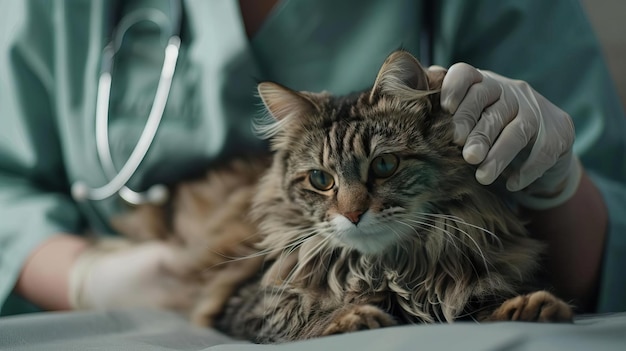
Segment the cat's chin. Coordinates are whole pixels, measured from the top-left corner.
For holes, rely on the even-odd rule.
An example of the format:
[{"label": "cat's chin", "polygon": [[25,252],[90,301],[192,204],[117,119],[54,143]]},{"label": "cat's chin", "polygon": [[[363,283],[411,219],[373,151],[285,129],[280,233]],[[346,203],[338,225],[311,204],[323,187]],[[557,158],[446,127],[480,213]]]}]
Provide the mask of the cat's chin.
[{"label": "cat's chin", "polygon": [[340,245],[349,249],[355,250],[361,253],[370,255],[381,254],[391,247],[397,245],[406,234],[407,226],[397,227],[392,223],[383,223],[367,211],[361,218],[357,226],[342,215],[337,215],[331,222],[334,228],[333,239]]}]

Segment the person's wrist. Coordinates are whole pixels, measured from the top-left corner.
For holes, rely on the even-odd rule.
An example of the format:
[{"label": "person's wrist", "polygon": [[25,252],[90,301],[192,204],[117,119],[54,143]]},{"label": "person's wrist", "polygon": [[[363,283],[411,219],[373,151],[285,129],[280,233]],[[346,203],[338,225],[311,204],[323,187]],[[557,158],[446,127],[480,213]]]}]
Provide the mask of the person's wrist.
[{"label": "person's wrist", "polygon": [[556,190],[550,193],[533,193],[532,191],[524,190],[514,193],[514,197],[518,204],[528,209],[535,210],[545,210],[559,206],[563,204],[573,197],[579,187],[583,171],[579,158],[573,155],[567,170],[567,175],[563,181],[556,186]]},{"label": "person's wrist", "polygon": [[85,309],[102,308],[103,301],[93,296],[95,292],[93,288],[93,283],[91,279],[97,279],[93,272],[97,265],[113,253],[131,247],[131,243],[127,240],[122,238],[108,238],[101,239],[81,252],[73,263],[69,273],[67,294],[69,305],[72,309]]},{"label": "person's wrist", "polygon": [[51,237],[36,248],[26,260],[15,286],[15,292],[44,310],[66,310],[71,308],[68,297],[69,279],[71,268],[78,257],[89,245],[88,241],[81,237],[74,235],[61,233]]}]

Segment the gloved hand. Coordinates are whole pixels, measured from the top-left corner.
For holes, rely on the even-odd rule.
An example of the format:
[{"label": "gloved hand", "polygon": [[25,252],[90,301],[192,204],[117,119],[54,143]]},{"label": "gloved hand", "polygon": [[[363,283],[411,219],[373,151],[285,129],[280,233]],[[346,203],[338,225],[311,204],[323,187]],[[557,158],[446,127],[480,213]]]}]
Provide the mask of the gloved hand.
[{"label": "gloved hand", "polygon": [[533,209],[545,209],[555,207],[567,201],[576,192],[582,173],[582,168],[572,149],[575,135],[573,123],[568,114],[560,109],[534,90],[525,81],[513,80],[489,71],[479,70],[465,63],[458,63],[450,67],[442,83],[441,98],[441,107],[452,114],[455,127],[454,142],[463,146],[463,157],[468,163],[478,165],[475,178],[482,184],[492,184],[508,166],[506,186],[521,205]]},{"label": "gloved hand", "polygon": [[185,312],[191,307],[200,288],[198,282],[188,278],[191,266],[180,248],[161,242],[132,243],[125,238],[102,240],[79,255],[70,274],[69,300],[73,309],[102,309],[128,307],[145,307],[168,308]]}]

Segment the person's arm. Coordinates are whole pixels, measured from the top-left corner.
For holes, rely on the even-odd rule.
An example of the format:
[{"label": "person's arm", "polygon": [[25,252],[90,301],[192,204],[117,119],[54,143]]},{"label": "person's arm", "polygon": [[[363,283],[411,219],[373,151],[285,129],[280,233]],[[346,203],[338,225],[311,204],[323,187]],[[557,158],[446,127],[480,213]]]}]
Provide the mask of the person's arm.
[{"label": "person's arm", "polygon": [[[79,233],[82,226],[82,220],[76,205],[69,196],[63,160],[52,103],[54,94],[53,77],[54,54],[50,37],[51,3],[41,3],[37,6],[24,2],[3,4],[2,11],[12,16],[5,16],[0,28],[0,155],[0,313],[8,294],[14,291],[16,283],[20,280],[18,291],[29,297],[35,297],[33,301],[49,308],[64,308],[68,306],[61,290],[55,293],[55,289],[64,289],[63,284],[40,284],[51,280],[55,274],[66,275],[66,267],[60,268],[69,257],[63,256],[64,252],[56,253],[53,260],[42,263],[40,253],[49,252],[50,246],[43,251],[39,250],[58,233],[66,232]],[[33,284],[32,276],[44,280]],[[41,295],[49,292],[50,296]]]},{"label": "person's arm", "polygon": [[87,241],[79,236],[65,234],[58,234],[44,241],[27,259],[21,271],[15,287],[15,292],[42,308],[46,310],[67,310],[71,308],[69,298],[69,288],[70,274],[75,263],[80,254],[88,247]]},{"label": "person's arm", "polygon": [[565,297],[573,299],[584,311],[597,306],[597,311],[626,310],[626,300],[623,296],[626,286],[622,268],[626,263],[626,215],[626,119],[612,86],[598,43],[579,3],[568,1],[529,1],[521,3],[485,0],[461,5],[457,2],[441,2],[437,9],[442,15],[435,29],[435,65],[448,66],[459,61],[467,62],[475,67],[492,71],[509,78],[523,80],[555,105],[569,114],[575,124],[576,138],[573,150],[581,160],[584,169],[579,188],[573,197],[559,206],[532,212],[534,234],[549,242],[550,269],[558,292]]},{"label": "person's arm", "polygon": [[579,186],[574,196],[560,206],[545,210],[533,210],[528,213],[531,220],[530,228],[534,235],[548,243],[547,262],[551,280],[556,290],[561,293],[561,297],[567,300],[571,300],[580,311],[586,312],[595,311],[602,263],[603,251],[608,223],[608,214],[606,206],[600,192],[584,171]]},{"label": "person's arm", "polygon": [[[191,280],[190,274],[197,270],[191,256],[179,245],[163,242],[137,243],[123,237],[91,240],[65,233],[81,233],[86,230],[86,224],[77,203],[71,198],[65,160],[77,150],[70,139],[81,135],[69,135],[64,140],[58,131],[64,124],[78,122],[57,117],[54,113],[64,113],[62,109],[55,109],[61,99],[57,94],[64,82],[64,76],[59,77],[66,62],[54,62],[70,56],[54,52],[65,48],[50,37],[53,19],[64,9],[55,2],[32,2],[16,2],[12,9],[2,8],[12,13],[11,20],[2,23],[0,42],[0,139],[0,305],[4,305],[8,294],[16,293],[44,309],[100,309],[145,306],[185,310],[194,301],[193,297],[202,285],[200,277]],[[6,310],[16,313],[15,307]]]}]

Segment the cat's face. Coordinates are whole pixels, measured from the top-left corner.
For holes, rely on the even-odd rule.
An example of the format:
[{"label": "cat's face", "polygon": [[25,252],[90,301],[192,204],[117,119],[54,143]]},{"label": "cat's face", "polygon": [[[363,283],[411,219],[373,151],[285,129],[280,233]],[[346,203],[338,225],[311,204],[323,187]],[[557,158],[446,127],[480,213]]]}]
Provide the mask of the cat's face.
[{"label": "cat's face", "polygon": [[280,184],[285,199],[299,208],[301,220],[334,245],[355,249],[362,253],[373,254],[382,252],[396,244],[401,244],[404,237],[421,235],[415,228],[428,221],[429,205],[440,200],[442,193],[454,193],[454,189],[443,189],[451,183],[442,179],[454,178],[461,166],[459,148],[453,145],[450,119],[432,101],[437,98],[429,90],[427,75],[412,56],[404,52],[398,52],[391,55],[383,66],[372,90],[356,96],[338,98],[325,94],[297,93],[271,83],[264,83],[259,87],[260,94],[269,110],[279,122],[271,127],[273,145],[277,155],[274,176],[282,176]]}]

